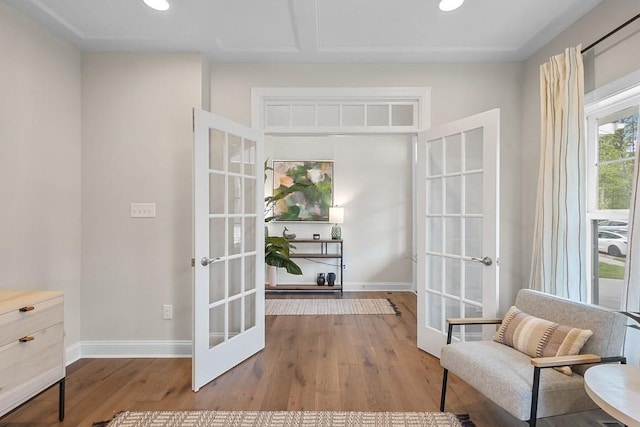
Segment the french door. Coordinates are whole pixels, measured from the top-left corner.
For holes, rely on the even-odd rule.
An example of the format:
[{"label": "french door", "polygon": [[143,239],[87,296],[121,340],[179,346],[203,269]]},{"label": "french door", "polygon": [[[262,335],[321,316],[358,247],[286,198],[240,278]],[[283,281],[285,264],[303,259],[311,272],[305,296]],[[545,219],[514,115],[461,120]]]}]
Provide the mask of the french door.
[{"label": "french door", "polygon": [[[499,161],[499,110],[493,110],[446,124],[419,134],[416,182],[416,217],[418,260],[417,288],[418,298],[418,347],[437,357],[446,341],[446,318],[495,317],[498,306],[498,243],[499,185],[498,175]],[[474,340],[486,338],[490,328],[474,325],[454,328],[455,340]]]},{"label": "french door", "polygon": [[201,110],[194,110],[194,251],[192,387],[194,391],[264,348],[265,342],[264,297],[264,239],[263,212],[264,138],[261,132]]}]

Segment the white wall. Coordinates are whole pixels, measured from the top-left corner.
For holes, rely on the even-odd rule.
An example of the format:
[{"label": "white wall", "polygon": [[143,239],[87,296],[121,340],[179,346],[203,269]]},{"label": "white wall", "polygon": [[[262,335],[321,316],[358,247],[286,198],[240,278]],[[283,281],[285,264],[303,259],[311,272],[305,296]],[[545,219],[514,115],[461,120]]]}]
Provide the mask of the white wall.
[{"label": "white wall", "polygon": [[[192,108],[203,105],[202,80],[203,63],[200,54],[105,54],[91,53],[82,56],[82,141],[82,234],[83,250],[82,337],[83,341],[106,340],[191,340],[192,175]],[[156,219],[133,219],[129,217],[131,202],[156,202]],[[162,304],[173,304],[174,320],[162,320]]]},{"label": "white wall", "polygon": [[0,201],[0,289],[33,289],[60,290],[65,293],[66,346],[72,346],[80,340],[81,246],[80,224],[81,216],[80,183],[81,121],[81,62],[79,50],[53,36],[0,1]]},{"label": "white wall", "polygon": [[[495,108],[501,108],[501,167],[502,171],[501,192],[501,306],[504,310],[512,303],[514,291],[521,287],[520,247],[523,243],[513,236],[520,235],[520,187],[521,113],[522,63],[476,64],[459,63],[455,64],[211,64],[211,104],[212,112],[226,116],[241,123],[250,124],[250,87],[305,86],[381,86],[431,86],[432,104],[431,122],[433,126]],[[362,152],[358,156],[347,158],[337,171],[359,167],[370,153]],[[397,259],[400,253],[411,252],[411,247],[405,246],[400,250],[393,248],[380,248],[380,259]],[[411,232],[407,229],[395,230],[388,229],[377,237],[382,240],[392,241]],[[358,277],[347,269],[346,280],[357,283],[369,280],[368,272]],[[346,243],[347,263],[354,264],[353,258],[360,255],[350,251],[350,243]],[[366,238],[350,229],[348,238],[351,242]],[[410,173],[411,166],[407,157],[403,181]],[[397,273],[399,277],[406,277],[410,268],[407,263],[407,269]],[[353,188],[340,188],[336,191],[353,192]],[[406,210],[400,216],[405,218],[410,214]],[[410,223],[403,220],[403,226],[409,227]],[[403,245],[408,245],[410,240],[402,240]],[[352,215],[347,210],[345,216]]]},{"label": "white wall", "polygon": [[[526,61],[523,87],[522,152],[522,225],[521,230],[523,275],[521,282],[527,288],[530,273],[532,241],[535,211],[540,144],[540,122],[539,67],[552,56],[562,53],[565,48],[582,44],[583,48],[595,41],[640,12],[640,3],[636,0],[603,0],[596,8]],[[637,21],[584,55],[585,74],[585,90],[588,92],[626,75],[640,68],[640,22]]]},{"label": "white wall", "polygon": [[[358,136],[274,137],[267,138],[265,156],[271,160],[334,160],[334,204],[345,208],[345,222],[341,225],[344,244],[344,262],[347,268],[344,272],[345,288],[351,290],[366,289],[410,289],[412,282],[412,208],[411,179],[412,145],[410,136],[394,135],[356,135]],[[281,235],[284,226],[301,238],[312,238],[313,233],[318,233],[324,238],[330,238],[331,224],[269,223],[270,234]],[[279,283],[303,283],[314,284],[317,272],[337,271],[319,263],[296,260],[302,268],[304,275],[300,277],[286,275],[284,271],[279,271]],[[272,180],[268,179],[268,194],[271,194]]]}]

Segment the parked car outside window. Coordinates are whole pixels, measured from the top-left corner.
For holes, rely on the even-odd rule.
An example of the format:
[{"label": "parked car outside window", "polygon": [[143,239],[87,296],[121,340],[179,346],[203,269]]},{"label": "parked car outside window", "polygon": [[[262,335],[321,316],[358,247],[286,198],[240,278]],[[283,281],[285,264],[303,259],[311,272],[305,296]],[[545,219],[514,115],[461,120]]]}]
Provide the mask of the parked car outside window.
[{"label": "parked car outside window", "polygon": [[598,250],[615,257],[626,256],[627,254],[627,240],[626,231],[620,231],[616,232],[608,231],[598,231]]}]

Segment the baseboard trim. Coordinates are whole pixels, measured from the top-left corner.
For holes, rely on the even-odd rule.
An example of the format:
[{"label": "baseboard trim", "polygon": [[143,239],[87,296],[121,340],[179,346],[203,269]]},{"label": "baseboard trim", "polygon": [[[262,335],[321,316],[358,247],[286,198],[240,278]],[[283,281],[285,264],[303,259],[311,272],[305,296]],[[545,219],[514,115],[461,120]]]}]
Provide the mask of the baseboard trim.
[{"label": "baseboard trim", "polygon": [[344,286],[344,292],[371,291],[375,292],[376,291],[380,292],[385,291],[412,291],[412,284],[403,282],[386,282],[382,283],[346,283]]},{"label": "baseboard trim", "polygon": [[82,347],[80,342],[77,342],[67,347],[66,348],[66,367],[82,358]]},{"label": "baseboard trim", "polygon": [[81,358],[190,358],[192,350],[192,342],[189,340],[168,340],[164,341],[81,341]]},{"label": "baseboard trim", "polygon": [[[66,348],[66,366],[83,358],[190,358],[192,354],[192,342],[188,340],[140,341],[106,341],[81,341]],[[411,283],[398,282],[392,283],[349,283],[344,285],[344,292],[370,291],[387,292],[413,292]]]}]

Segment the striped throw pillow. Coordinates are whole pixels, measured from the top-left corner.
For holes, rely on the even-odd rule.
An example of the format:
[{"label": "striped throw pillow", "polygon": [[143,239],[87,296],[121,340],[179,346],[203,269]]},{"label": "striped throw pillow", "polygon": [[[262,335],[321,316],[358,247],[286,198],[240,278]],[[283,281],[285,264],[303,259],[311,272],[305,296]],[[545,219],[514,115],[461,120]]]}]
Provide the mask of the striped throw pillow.
[{"label": "striped throw pillow", "polygon": [[[593,333],[591,330],[584,330],[562,325],[532,316],[512,306],[504,316],[502,323],[494,337],[494,341],[511,347],[532,357],[541,357],[575,355],[579,353],[583,346]],[[566,366],[556,369],[567,375],[573,375],[570,367]]]}]

